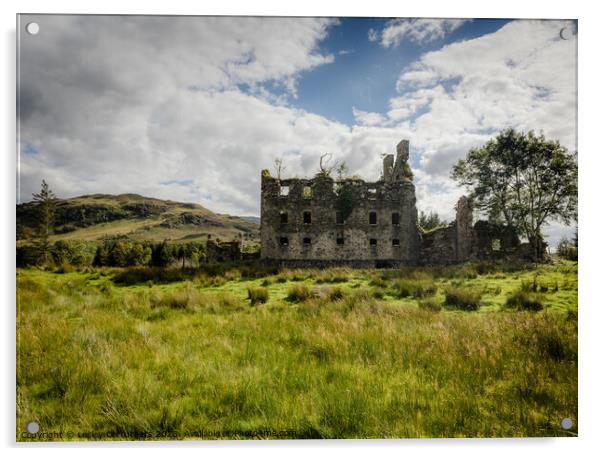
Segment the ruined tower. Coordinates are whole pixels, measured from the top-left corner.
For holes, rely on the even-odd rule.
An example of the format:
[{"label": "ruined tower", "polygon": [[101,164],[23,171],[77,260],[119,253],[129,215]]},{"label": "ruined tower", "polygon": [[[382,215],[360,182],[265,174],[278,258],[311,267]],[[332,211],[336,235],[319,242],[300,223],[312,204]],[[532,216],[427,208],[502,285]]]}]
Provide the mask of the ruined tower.
[{"label": "ruined tower", "polygon": [[395,157],[390,153],[383,158],[383,178],[373,183],[349,178],[335,182],[330,176],[319,175],[313,178],[289,179],[278,179],[271,176],[267,170],[262,171],[261,182],[261,259],[282,266],[317,267],[336,265],[360,267],[380,267],[414,264],[418,261],[419,239],[416,223],[417,219],[415,189],[409,164],[409,141],[403,140],[398,144]]},{"label": "ruined tower", "polygon": [[474,240],[473,223],[473,213],[471,204],[469,200],[466,196],[462,196],[458,201],[456,205],[456,222],[455,226],[456,230],[456,256],[455,260],[459,262],[466,261],[471,257]]}]

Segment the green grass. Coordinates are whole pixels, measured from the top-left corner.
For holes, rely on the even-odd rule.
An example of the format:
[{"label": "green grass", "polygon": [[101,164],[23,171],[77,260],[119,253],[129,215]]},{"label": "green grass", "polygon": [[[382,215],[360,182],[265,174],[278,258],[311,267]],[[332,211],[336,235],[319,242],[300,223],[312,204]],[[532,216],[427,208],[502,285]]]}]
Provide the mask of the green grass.
[{"label": "green grass", "polygon": [[[254,240],[246,242],[254,244],[258,238],[259,225],[241,218],[224,214],[217,214],[199,205],[149,198],[132,194],[122,195],[86,195],[59,201],[59,207],[71,209],[71,213],[90,213],[90,208],[102,207],[121,216],[133,205],[143,204],[152,209],[152,213],[143,215],[131,213],[125,217],[84,227],[77,227],[72,231],[61,233],[61,226],[57,226],[57,234],[51,235],[51,241],[66,240],[99,241],[108,238],[121,237],[138,241],[160,241],[165,240],[176,241],[206,240],[208,235],[225,240],[235,240],[242,234]],[[33,228],[31,224],[30,203],[17,207],[18,221],[20,212],[24,215],[22,227],[31,232]],[[204,221],[199,224],[189,223],[169,223],[185,212],[197,216]]]},{"label": "green grass", "polygon": [[[38,420],[42,432],[64,432],[59,439],[136,439],[149,434],[156,438],[251,438],[259,436],[309,438],[477,437],[574,435],[561,430],[557,423],[566,416],[577,422],[577,276],[575,263],[564,262],[531,270],[506,272],[491,270],[475,276],[472,271],[456,269],[388,271],[300,270],[254,278],[233,269],[212,277],[204,273],[179,281],[160,284],[145,282],[128,285],[113,283],[118,270],[106,269],[55,273],[32,269],[17,271],[17,440],[23,440],[22,431],[27,421]],[[534,279],[546,288],[543,311],[523,312],[506,308],[506,299]],[[481,307],[474,313],[442,307],[446,288],[463,286],[482,292]],[[433,283],[437,289],[427,297],[399,296],[395,281],[404,280]],[[247,291],[264,288],[269,299],[262,305],[251,305]],[[289,300],[290,289],[304,286],[310,294],[303,300]]]}]

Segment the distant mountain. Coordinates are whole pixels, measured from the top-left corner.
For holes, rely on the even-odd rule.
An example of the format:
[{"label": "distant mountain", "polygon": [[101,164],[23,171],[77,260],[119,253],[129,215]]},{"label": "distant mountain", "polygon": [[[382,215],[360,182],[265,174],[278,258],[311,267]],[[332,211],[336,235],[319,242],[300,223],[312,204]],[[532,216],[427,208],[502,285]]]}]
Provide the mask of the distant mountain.
[{"label": "distant mountain", "polygon": [[[133,240],[169,240],[176,241],[205,240],[208,235],[225,240],[233,239],[241,236],[248,240],[259,240],[259,227],[255,217],[239,217],[215,213],[198,204],[177,202],[146,197],[134,194],[111,195],[103,194],[94,194],[59,200],[56,208],[53,240],[97,240],[127,238]],[[30,238],[34,232],[36,212],[33,202],[16,205],[17,239],[22,240]]]},{"label": "distant mountain", "polygon": [[260,217],[254,216],[241,216],[242,219],[255,223],[258,225],[260,224]]}]

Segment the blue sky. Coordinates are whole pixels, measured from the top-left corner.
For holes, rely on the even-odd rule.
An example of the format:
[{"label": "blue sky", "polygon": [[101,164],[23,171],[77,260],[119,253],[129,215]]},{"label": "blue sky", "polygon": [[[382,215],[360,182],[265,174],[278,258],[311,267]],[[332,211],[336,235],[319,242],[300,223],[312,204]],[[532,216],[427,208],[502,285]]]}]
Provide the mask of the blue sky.
[{"label": "blue sky", "polygon": [[336,56],[333,64],[320,66],[309,72],[302,73],[298,83],[298,98],[290,101],[293,105],[351,126],[354,124],[353,107],[366,111],[385,113],[388,109],[389,100],[396,95],[395,84],[402,70],[425,53],[441,48],[448,43],[471,39],[497,30],[509,21],[484,19],[467,22],[447,36],[425,43],[417,43],[409,41],[402,46],[385,48],[367,39],[370,29],[378,30],[384,28],[389,19],[377,18],[342,18],[319,47],[326,54],[332,54]]},{"label": "blue sky", "polygon": [[[419,210],[435,211],[451,221],[456,200],[466,192],[448,177],[453,163],[506,127],[540,131],[574,151],[576,147],[576,36],[571,32],[560,38],[560,30],[572,31],[575,25],[572,21],[457,19],[103,16],[23,16],[20,27],[33,20],[40,23],[40,34],[32,36],[20,29],[20,122],[19,201],[28,201],[44,178],[61,198],[96,193],[138,193],[146,196],[198,203],[218,212],[242,215],[259,215],[260,169],[273,169],[274,159],[285,159],[285,176],[311,176],[317,172],[320,156],[326,153],[347,164],[350,172],[371,181],[379,178],[382,153],[392,153],[400,139],[408,139]],[[553,223],[545,229],[552,243],[571,229]]]}]

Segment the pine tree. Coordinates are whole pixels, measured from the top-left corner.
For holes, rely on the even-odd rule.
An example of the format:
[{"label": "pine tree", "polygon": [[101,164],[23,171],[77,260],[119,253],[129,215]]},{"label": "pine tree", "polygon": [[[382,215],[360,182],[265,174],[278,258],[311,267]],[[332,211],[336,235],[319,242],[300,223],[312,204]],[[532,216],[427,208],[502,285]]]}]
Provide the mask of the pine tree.
[{"label": "pine tree", "polygon": [[48,185],[43,179],[40,192],[33,194],[33,200],[36,205],[36,213],[37,221],[36,238],[35,242],[38,252],[38,260],[42,265],[46,265],[50,263],[52,258],[52,245],[50,241],[50,237],[53,229],[57,199],[55,195]]}]

